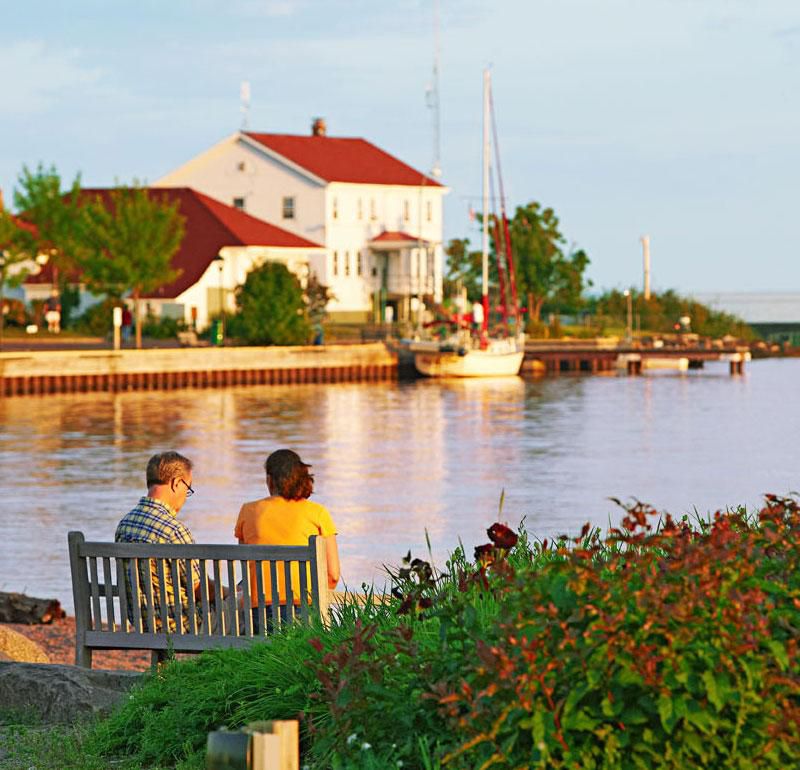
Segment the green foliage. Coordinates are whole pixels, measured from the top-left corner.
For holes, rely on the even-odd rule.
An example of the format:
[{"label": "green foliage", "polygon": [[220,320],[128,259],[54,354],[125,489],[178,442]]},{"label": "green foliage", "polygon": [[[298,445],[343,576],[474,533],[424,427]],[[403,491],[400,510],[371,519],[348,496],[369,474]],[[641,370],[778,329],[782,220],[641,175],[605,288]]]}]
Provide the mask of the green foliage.
[{"label": "green foliage", "polygon": [[113,298],[106,298],[106,299],[90,306],[73,322],[73,327],[76,331],[93,336],[104,337],[113,331],[113,308],[119,305],[120,301]]},{"label": "green foliage", "polygon": [[[466,289],[468,299],[472,302],[479,300],[482,294],[481,281],[481,269],[482,255],[480,251],[470,250],[470,239],[451,239],[445,248],[446,262],[446,274],[444,286],[445,297],[457,296],[459,288],[462,287]],[[490,267],[490,271],[496,276],[496,268]]]},{"label": "green foliage", "polygon": [[[675,325],[680,317],[687,316],[691,319],[691,331],[703,336],[718,338],[729,335],[748,341],[755,339],[757,335],[744,321],[727,313],[716,311],[690,298],[680,296],[673,290],[651,294],[650,300],[645,301],[643,295],[635,290],[631,290],[633,312],[638,314],[640,327],[649,331],[667,333],[673,332]],[[625,326],[627,317],[627,299],[620,290],[612,290],[590,300],[589,307],[599,321],[609,325]]]},{"label": "green foliage", "polygon": [[310,325],[306,315],[303,291],[297,278],[284,264],[267,262],[248,273],[245,283],[237,289],[236,297],[238,313],[228,321],[228,335],[254,345],[298,345],[307,343],[310,333]]},{"label": "green foliage", "polygon": [[155,339],[175,339],[179,331],[185,330],[186,326],[185,322],[181,319],[166,317],[147,316],[144,321],[142,331],[143,336]]},{"label": "green foliage", "polygon": [[307,315],[311,323],[319,325],[325,320],[327,313],[327,306],[330,301],[336,298],[330,287],[321,283],[316,273],[311,273],[308,279],[304,294]]},{"label": "green foliage", "polygon": [[[40,162],[34,172],[24,165],[17,181],[18,185],[14,192],[14,203],[21,219],[35,227],[32,233],[32,254],[44,253],[48,255],[55,268],[68,271],[74,266],[73,256],[80,243],[80,218],[77,214],[80,189],[80,177],[76,176],[68,192],[64,193],[60,176],[54,165],[47,168]],[[61,275],[62,282],[67,278]]]},{"label": "green foliage", "polygon": [[31,260],[33,241],[33,236],[30,231],[20,226],[17,220],[7,211],[0,209],[0,344],[2,344],[3,330],[7,315],[3,312],[8,303],[4,299],[4,293],[6,286],[13,288],[21,283],[29,273],[25,263]]},{"label": "green foliage", "polygon": [[544,208],[537,202],[532,202],[527,205],[518,207],[509,225],[518,288],[521,297],[527,298],[529,317],[534,323],[539,320],[543,309],[564,313],[574,313],[582,304],[585,271],[589,263],[589,258],[583,250],[565,250],[566,240],[560,231],[559,221],[552,208]]},{"label": "green foliage", "polygon": [[331,628],[295,628],[251,649],[208,652],[194,660],[174,662],[139,688],[111,718],[100,724],[84,747],[90,755],[166,764],[199,754],[207,731],[223,725],[233,728],[262,719],[301,717],[303,762],[311,768],[593,768],[780,768],[793,766],[800,751],[800,679],[797,666],[800,622],[800,508],[796,500],[770,496],[757,516],[734,510],[691,524],[665,515],[652,525],[656,512],[640,503],[627,505],[621,526],[604,537],[587,525],[577,539],[535,542],[496,523],[488,531],[491,542],[477,547],[471,563],[459,547],[442,572],[409,554],[392,574],[392,596],[384,604],[368,593],[364,605],[349,601],[338,611]]},{"label": "green foliage", "polygon": [[134,187],[118,186],[105,197],[98,196],[84,204],[81,211],[82,232],[81,239],[82,246],[77,257],[84,279],[91,290],[97,293],[107,293],[118,297],[129,292],[134,300],[137,347],[141,347],[141,327],[140,296],[154,291],[176,279],[180,273],[171,267],[172,258],[179,248],[185,232],[184,219],[178,212],[178,202],[171,203],[163,194],[134,185]]}]

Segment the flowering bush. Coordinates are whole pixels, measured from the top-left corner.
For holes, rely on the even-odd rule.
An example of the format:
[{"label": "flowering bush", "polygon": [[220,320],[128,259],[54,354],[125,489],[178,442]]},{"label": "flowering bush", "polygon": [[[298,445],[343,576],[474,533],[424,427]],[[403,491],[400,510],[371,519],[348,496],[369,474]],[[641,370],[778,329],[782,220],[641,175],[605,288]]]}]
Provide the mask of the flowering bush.
[{"label": "flowering bush", "polygon": [[570,767],[577,768],[723,767],[728,768],[789,767],[800,759],[800,674],[797,659],[800,630],[800,510],[795,500],[770,496],[756,519],[739,512],[719,514],[696,530],[667,516],[656,529],[649,523],[656,512],[639,503],[627,507],[621,528],[604,539],[587,527],[576,541],[530,545],[499,524],[489,530],[492,543],[476,548],[476,566],[455,559],[444,576],[419,561],[396,574],[401,623],[393,629],[359,628],[352,639],[323,656],[319,672],[333,719],[326,727],[336,746],[359,725],[361,738],[375,746],[408,738],[407,766],[424,767],[413,744],[425,734],[444,768]]}]

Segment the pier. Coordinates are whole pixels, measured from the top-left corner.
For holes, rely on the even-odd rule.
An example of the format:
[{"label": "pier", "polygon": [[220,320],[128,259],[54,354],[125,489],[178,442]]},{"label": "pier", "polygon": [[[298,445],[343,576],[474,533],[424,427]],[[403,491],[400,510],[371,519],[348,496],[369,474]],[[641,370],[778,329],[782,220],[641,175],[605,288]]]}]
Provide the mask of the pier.
[{"label": "pier", "polygon": [[601,340],[583,340],[571,342],[558,340],[552,342],[538,341],[527,343],[523,371],[546,373],[552,375],[571,373],[604,373],[623,371],[630,375],[641,375],[646,369],[672,369],[681,370],[702,368],[706,362],[717,361],[728,362],[730,375],[743,374],[745,361],[750,360],[750,352],[747,346],[716,347],[710,346],[634,346],[605,343]]},{"label": "pier", "polygon": [[355,345],[304,346],[290,347],[256,347],[87,351],[41,351],[0,353],[0,396],[42,395],[55,393],[110,392],[188,388],[210,388],[243,385],[383,381],[397,379],[397,356],[380,343]]}]

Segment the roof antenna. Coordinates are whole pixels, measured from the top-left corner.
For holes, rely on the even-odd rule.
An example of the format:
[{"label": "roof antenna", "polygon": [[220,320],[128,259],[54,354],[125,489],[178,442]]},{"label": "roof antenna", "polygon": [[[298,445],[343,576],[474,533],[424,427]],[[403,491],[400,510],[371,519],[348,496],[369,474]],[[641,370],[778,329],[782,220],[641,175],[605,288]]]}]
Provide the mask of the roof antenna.
[{"label": "roof antenna", "polygon": [[251,96],[250,81],[242,81],[240,88],[240,100],[241,104],[240,109],[242,115],[241,130],[246,131],[249,127],[249,119]]},{"label": "roof antenna", "polygon": [[439,63],[440,53],[439,30],[439,0],[434,0],[434,60],[432,76],[432,81],[428,85],[426,91],[426,100],[428,108],[432,110],[433,134],[433,163],[430,173],[433,178],[438,179],[442,175],[441,164],[441,153],[440,130],[441,119],[440,114],[439,85]]}]

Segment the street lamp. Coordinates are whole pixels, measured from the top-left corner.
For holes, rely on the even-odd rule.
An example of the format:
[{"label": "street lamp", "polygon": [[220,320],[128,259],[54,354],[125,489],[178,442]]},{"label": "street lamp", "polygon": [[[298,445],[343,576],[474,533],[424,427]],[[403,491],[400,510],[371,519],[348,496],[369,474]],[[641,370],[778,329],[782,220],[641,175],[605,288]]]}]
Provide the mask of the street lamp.
[{"label": "street lamp", "polygon": [[632,295],[630,290],[625,290],[623,293],[627,300],[627,313],[626,336],[626,340],[629,344],[632,343]]},{"label": "street lamp", "polygon": [[214,259],[213,261],[218,264],[219,274],[219,305],[220,311],[218,341],[220,345],[224,344],[225,319],[224,296],[223,279],[224,257],[220,252]]}]

